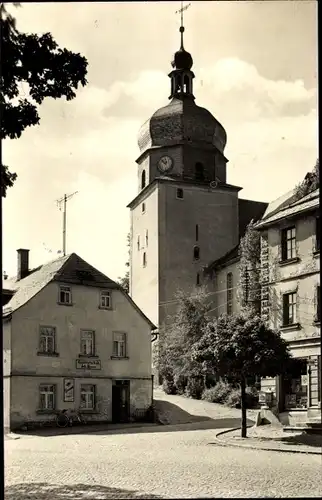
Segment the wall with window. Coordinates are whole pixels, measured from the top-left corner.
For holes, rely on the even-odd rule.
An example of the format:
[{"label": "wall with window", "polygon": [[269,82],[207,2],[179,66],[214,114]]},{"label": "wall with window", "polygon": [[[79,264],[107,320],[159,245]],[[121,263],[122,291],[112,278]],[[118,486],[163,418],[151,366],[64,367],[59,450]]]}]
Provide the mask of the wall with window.
[{"label": "wall with window", "polygon": [[4,405],[3,408],[4,425],[5,431],[9,431],[10,421],[10,383],[11,361],[11,321],[3,321],[3,386],[3,401]]},{"label": "wall with window", "polygon": [[[219,269],[215,270],[212,279],[214,293],[212,298],[215,309],[213,314],[216,316],[227,313],[234,314],[239,312],[240,308],[238,297],[239,273],[238,261],[234,261]],[[229,275],[232,277],[230,282]]]},{"label": "wall with window", "polygon": [[[158,325],[158,310],[157,306],[158,298],[158,254],[159,250],[158,239],[158,186],[151,187],[152,191],[131,210],[131,222],[132,238],[130,264],[130,295],[136,303],[151,320]],[[142,203],[145,203],[145,212],[142,214]]]},{"label": "wall with window", "polygon": [[[159,193],[159,234],[160,296],[160,302],[168,306],[160,305],[160,318],[165,321],[174,314],[177,306],[173,301],[176,291],[180,289],[187,293],[191,293],[195,289],[197,272],[200,276],[199,285],[205,285],[202,268],[215,259],[221,257],[238,243],[238,200],[236,191],[224,190],[219,188],[213,191],[202,185],[196,186],[188,184],[175,185],[168,183],[160,184]],[[184,192],[184,199],[177,199],[177,189],[180,185]],[[198,225],[198,235],[196,235],[196,225]]]},{"label": "wall with window", "polygon": [[317,251],[319,236],[316,231],[316,216],[312,214],[299,219],[292,220],[288,219],[281,222],[279,226],[270,227],[267,233],[267,239],[269,250],[270,272],[270,281],[278,281],[293,275],[315,271],[319,273],[319,252]]},{"label": "wall with window", "polygon": [[[35,408],[39,410],[39,384],[57,385],[56,408],[75,407],[80,397],[80,384],[94,384],[97,388],[97,397],[105,401],[111,397],[109,393],[112,378],[128,379],[147,380],[151,381],[151,327],[123,294],[118,290],[111,289],[109,298],[105,289],[103,294],[99,288],[70,285],[71,295],[66,304],[60,304],[62,297],[59,283],[52,282],[20,309],[14,312],[11,320],[12,336],[12,345],[11,412],[13,421],[35,412]],[[75,379],[75,402],[69,405],[63,401],[63,378]]]},{"label": "wall with window", "polygon": [[268,244],[268,264],[269,274],[268,297],[269,322],[271,327],[280,331],[283,337],[289,344],[292,356],[302,361],[298,372],[290,373],[284,378],[279,377],[277,387],[273,378],[262,379],[262,389],[271,388],[279,400],[279,407],[280,411],[296,410],[306,408],[317,408],[320,398],[318,387],[317,365],[320,352],[320,309],[319,293],[320,279],[319,272],[320,268],[319,257],[319,235],[317,231],[316,214],[311,213],[299,219],[289,219],[280,222],[278,226],[268,228],[263,235]]}]

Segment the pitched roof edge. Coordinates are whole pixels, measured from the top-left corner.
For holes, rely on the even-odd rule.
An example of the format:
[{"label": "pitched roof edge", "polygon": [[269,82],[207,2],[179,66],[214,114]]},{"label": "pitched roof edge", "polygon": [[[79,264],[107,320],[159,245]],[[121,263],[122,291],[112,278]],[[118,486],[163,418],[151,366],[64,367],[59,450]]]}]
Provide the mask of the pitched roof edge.
[{"label": "pitched roof edge", "polygon": [[151,327],[151,329],[152,331],[157,330],[157,326],[155,326],[152,322],[143,312],[140,308],[134,301],[130,296],[129,294],[125,292],[123,288],[120,285],[120,290],[121,292],[134,307],[144,319],[148,322]]},{"label": "pitched roof edge", "polygon": [[254,227],[258,230],[261,230],[273,225],[277,225],[283,220],[290,218],[300,217],[303,214],[317,210],[319,207],[319,205],[315,205],[307,207],[297,210],[297,211],[290,214],[284,213],[283,215],[282,211],[283,212],[293,207],[289,206],[282,210],[280,215],[272,220],[270,220],[271,217],[275,216],[279,213],[277,212],[276,212],[266,219],[261,220],[256,223]]},{"label": "pitched roof edge", "polygon": [[[207,273],[215,269],[220,267],[224,264],[227,264],[236,262],[240,260],[238,249],[239,251],[240,243],[238,243],[238,244],[221,257],[212,262],[205,268],[205,272]],[[235,252],[237,252],[237,255],[234,255]],[[229,256],[232,255],[231,257]]]}]

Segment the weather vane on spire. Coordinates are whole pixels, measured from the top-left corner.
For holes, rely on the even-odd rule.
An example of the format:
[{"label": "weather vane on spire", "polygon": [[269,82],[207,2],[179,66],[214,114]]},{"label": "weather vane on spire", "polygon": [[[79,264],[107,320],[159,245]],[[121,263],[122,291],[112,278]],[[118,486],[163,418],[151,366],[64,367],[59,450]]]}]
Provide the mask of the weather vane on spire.
[{"label": "weather vane on spire", "polygon": [[188,9],[191,5],[191,3],[187,4],[188,5],[183,6],[183,1],[181,1],[181,8],[175,12],[176,14],[179,13],[181,14],[181,24],[180,28],[181,38],[181,46],[183,49],[183,33],[185,29],[184,30],[183,21],[183,12]]}]

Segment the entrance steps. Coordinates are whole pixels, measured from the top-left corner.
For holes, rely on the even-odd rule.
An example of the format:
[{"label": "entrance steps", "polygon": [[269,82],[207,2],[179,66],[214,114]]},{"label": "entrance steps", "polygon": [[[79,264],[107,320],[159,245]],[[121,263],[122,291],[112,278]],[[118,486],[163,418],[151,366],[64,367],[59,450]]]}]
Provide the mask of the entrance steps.
[{"label": "entrance steps", "polygon": [[305,432],[309,434],[314,433],[322,433],[322,427],[321,418],[312,418],[312,419],[302,422],[294,423],[293,425],[289,426],[284,426],[283,429],[284,432],[298,432],[300,431]]}]

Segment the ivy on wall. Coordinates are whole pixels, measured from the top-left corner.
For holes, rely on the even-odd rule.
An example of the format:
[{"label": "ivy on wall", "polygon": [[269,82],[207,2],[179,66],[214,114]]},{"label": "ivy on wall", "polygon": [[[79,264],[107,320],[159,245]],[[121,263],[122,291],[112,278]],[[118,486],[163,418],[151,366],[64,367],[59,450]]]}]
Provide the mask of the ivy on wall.
[{"label": "ivy on wall", "polygon": [[258,312],[260,311],[261,289],[260,263],[261,261],[261,252],[260,233],[255,229],[253,219],[247,227],[245,234],[241,239],[240,244],[240,261],[239,265],[240,277],[240,286],[239,295],[242,307],[249,306],[253,308]]}]

